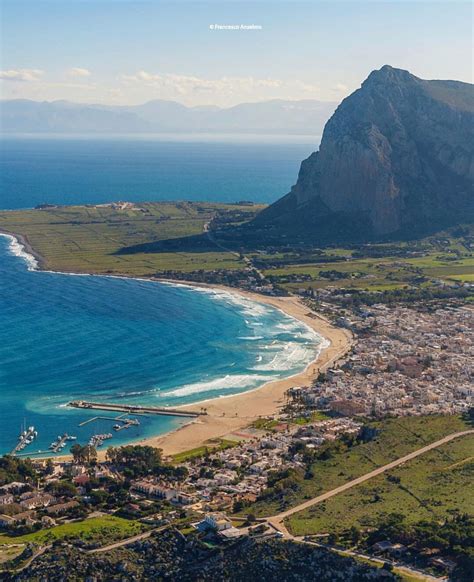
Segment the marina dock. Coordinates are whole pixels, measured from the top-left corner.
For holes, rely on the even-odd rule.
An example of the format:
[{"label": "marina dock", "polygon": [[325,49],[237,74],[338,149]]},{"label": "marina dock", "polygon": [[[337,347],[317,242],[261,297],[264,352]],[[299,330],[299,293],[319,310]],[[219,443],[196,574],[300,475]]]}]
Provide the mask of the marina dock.
[{"label": "marina dock", "polygon": [[68,406],[85,409],[110,411],[117,412],[121,412],[133,414],[150,414],[196,418],[207,413],[204,412],[196,411],[187,411],[165,407],[143,406],[135,405],[104,403],[91,402],[80,400],[68,402]]},{"label": "marina dock", "polygon": [[24,430],[19,434],[18,441],[16,445],[9,454],[13,456],[18,454],[30,444],[31,444],[38,434],[33,425],[27,428],[29,429],[24,428]]}]

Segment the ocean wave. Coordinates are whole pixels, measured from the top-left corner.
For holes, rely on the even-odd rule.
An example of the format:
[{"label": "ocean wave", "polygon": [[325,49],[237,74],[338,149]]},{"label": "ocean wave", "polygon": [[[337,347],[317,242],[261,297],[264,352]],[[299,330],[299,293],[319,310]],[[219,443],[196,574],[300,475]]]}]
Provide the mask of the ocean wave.
[{"label": "ocean wave", "polygon": [[314,357],[314,346],[310,346],[305,344],[301,344],[296,342],[290,342],[285,344],[284,348],[279,350],[271,360],[253,367],[252,369],[256,371],[274,371],[285,372],[294,369],[296,364],[305,363],[309,363]]},{"label": "ocean wave", "polygon": [[[255,317],[260,317],[264,315],[268,315],[274,309],[255,300],[249,299],[231,291],[227,291],[219,288],[194,286],[194,285],[186,283],[187,284],[171,281],[160,281],[160,283],[170,285],[176,287],[191,289],[202,294],[208,295],[209,297],[218,301],[223,301],[238,307],[240,312],[246,316]],[[256,324],[246,319],[245,320],[246,325],[256,325]]]},{"label": "ocean wave", "polygon": [[33,271],[38,270],[38,262],[34,256],[26,251],[24,245],[15,237],[11,235],[1,233],[0,236],[7,238],[8,242],[8,249],[10,254],[20,258],[24,260],[27,266],[28,270]]},{"label": "ocean wave", "polygon": [[150,389],[142,390],[126,392],[121,392],[107,396],[107,400],[122,399],[128,398],[130,397],[146,395],[153,393],[159,392],[161,388],[154,388]]},{"label": "ocean wave", "polygon": [[223,301],[238,308],[240,312],[246,316],[255,318],[267,315],[272,312],[272,308],[253,300],[241,296],[234,293],[216,289],[211,291],[211,297],[219,301]]},{"label": "ocean wave", "polygon": [[222,390],[243,389],[247,389],[256,387],[263,382],[268,382],[277,379],[274,377],[255,374],[242,374],[240,375],[227,375],[223,377],[212,380],[188,384],[176,389],[162,393],[160,397],[183,397],[206,392]]},{"label": "ocean wave", "polygon": [[239,336],[237,339],[248,341],[255,341],[265,339],[264,336]]}]

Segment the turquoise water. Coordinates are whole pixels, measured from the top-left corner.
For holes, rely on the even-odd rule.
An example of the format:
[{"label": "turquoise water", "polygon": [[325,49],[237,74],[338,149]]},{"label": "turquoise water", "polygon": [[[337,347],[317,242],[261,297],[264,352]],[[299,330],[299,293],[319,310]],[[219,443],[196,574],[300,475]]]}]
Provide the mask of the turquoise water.
[{"label": "turquoise water", "polygon": [[0,143],[0,209],[30,208],[42,203],[70,204],[101,203],[124,199],[136,202],[179,199],[230,202],[241,200],[272,202],[287,193],[296,180],[301,161],[317,148],[319,138],[274,136],[270,142],[250,141],[250,137],[226,136],[212,137],[213,141],[203,141],[205,136],[190,136],[187,142],[184,135],[173,139],[164,137],[114,138],[21,138],[3,137]]},{"label": "turquoise water", "polygon": [[[56,436],[66,432],[78,436],[79,442],[85,443],[92,434],[112,431],[113,420],[94,421],[79,428],[78,424],[98,414],[64,407],[69,400],[75,399],[174,406],[247,391],[273,379],[291,375],[303,369],[313,358],[320,339],[312,330],[276,309],[221,291],[200,290],[140,280],[85,275],[81,276],[36,271],[34,262],[11,237],[0,236],[0,454],[13,449],[22,424],[34,425],[39,433],[37,440],[26,451],[45,450]],[[142,417],[140,426],[117,432],[108,444],[115,445],[178,428],[183,421],[175,417]]]}]

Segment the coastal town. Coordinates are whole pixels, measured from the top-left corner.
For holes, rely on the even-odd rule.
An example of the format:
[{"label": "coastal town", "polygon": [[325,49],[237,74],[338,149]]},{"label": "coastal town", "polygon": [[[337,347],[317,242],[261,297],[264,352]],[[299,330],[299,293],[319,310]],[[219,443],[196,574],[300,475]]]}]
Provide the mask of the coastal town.
[{"label": "coastal town", "polygon": [[[353,339],[343,356],[321,370],[309,385],[289,388],[274,415],[258,419],[195,451],[162,457],[158,449],[140,444],[110,449],[99,458],[94,446],[75,444],[71,449],[74,458],[26,460],[4,457],[2,472],[23,473],[20,480],[5,479],[0,489],[0,526],[9,536],[23,536],[28,532],[47,532],[70,524],[88,522],[108,516],[114,519],[133,520],[136,535],[157,529],[188,532],[199,539],[228,547],[245,539],[268,541],[286,535],[269,521],[255,516],[253,508],[291,490],[304,475],[312,475],[314,462],[343,447],[351,447],[377,438],[376,423],[386,418],[434,418],[472,416],[473,405],[474,317],[470,307],[453,302],[448,305],[388,306],[381,304],[333,313],[330,304],[320,306],[337,326],[349,332]],[[459,567],[451,554],[437,554],[426,557],[412,545],[410,551],[381,532],[364,551],[367,559],[378,559],[391,567],[423,563],[430,572],[447,573]],[[85,551],[96,551],[98,541],[79,541],[74,545]],[[12,562],[25,560],[34,550],[27,544]],[[314,307],[314,299],[305,298],[307,308]],[[306,543],[314,543],[309,536]]]},{"label": "coastal town", "polygon": [[[73,436],[58,437],[58,453],[71,453],[72,457],[30,459],[23,449],[32,442],[33,427],[22,433],[13,455],[0,459],[0,526],[14,548],[4,562],[13,571],[36,555],[36,544],[13,542],[31,537],[50,541],[63,528],[113,522],[93,535],[79,538],[69,545],[71,551],[100,552],[110,544],[134,545],[136,536],[171,536],[173,548],[183,539],[228,549],[243,542],[268,544],[280,538],[302,544],[321,544],[329,552],[361,552],[362,558],[392,569],[422,567],[422,571],[443,575],[463,568],[463,552],[428,547],[416,536],[408,543],[406,534],[394,533],[379,520],[370,528],[335,529],[313,536],[292,534],[290,525],[271,516],[312,495],[303,493],[305,482],[319,482],[318,463],[378,441],[389,419],[419,419],[430,424],[452,418],[452,427],[468,429],[473,410],[474,312],[470,304],[456,295],[465,286],[453,287],[447,299],[388,301],[384,293],[371,293],[370,300],[355,301],[353,293],[345,293],[336,287],[315,292],[302,288],[298,295],[290,295],[268,279],[249,261],[243,276],[236,270],[232,283],[246,300],[257,301],[277,308],[307,324],[327,340],[315,361],[296,376],[271,382],[253,392],[174,409],[110,403],[95,403],[79,400],[68,403],[75,408],[113,414],[114,430],[140,425],[141,414],[177,414],[189,420],[176,431],[130,445],[98,450],[104,442],[113,443],[111,432],[92,436],[87,445],[76,442],[68,451],[66,447]],[[214,285],[216,274],[205,273],[204,283]],[[230,284],[227,275],[217,283]],[[442,527],[459,527],[446,521]],[[456,512],[454,520],[465,519]]]},{"label": "coastal town", "polygon": [[324,373],[311,386],[291,391],[292,397],[301,403],[303,409],[310,408],[329,410],[343,414],[380,417],[386,415],[455,414],[467,411],[474,403],[474,310],[469,307],[454,304],[450,306],[435,306],[429,309],[421,309],[415,305],[410,306],[398,305],[389,307],[379,304],[353,312],[348,316],[337,316],[334,323],[352,331],[357,339],[350,352],[333,368]]},{"label": "coastal town", "polygon": [[474,582],[474,111],[472,2],[443,0],[258,1],[0,0],[0,582]]}]

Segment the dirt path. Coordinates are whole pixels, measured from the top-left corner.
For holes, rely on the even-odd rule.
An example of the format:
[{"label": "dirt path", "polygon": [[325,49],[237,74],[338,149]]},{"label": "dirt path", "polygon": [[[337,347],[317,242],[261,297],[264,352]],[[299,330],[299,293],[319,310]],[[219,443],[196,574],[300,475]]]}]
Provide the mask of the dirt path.
[{"label": "dirt path", "polygon": [[126,546],[133,543],[137,541],[143,540],[148,538],[154,533],[162,531],[168,527],[167,525],[159,528],[154,528],[145,532],[136,535],[126,539],[120,540],[111,544],[90,550],[86,553],[94,554],[95,553],[101,553],[113,550],[120,547]]}]

